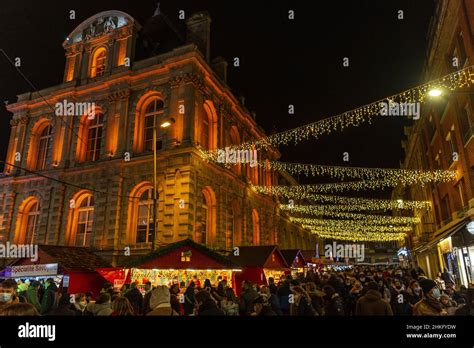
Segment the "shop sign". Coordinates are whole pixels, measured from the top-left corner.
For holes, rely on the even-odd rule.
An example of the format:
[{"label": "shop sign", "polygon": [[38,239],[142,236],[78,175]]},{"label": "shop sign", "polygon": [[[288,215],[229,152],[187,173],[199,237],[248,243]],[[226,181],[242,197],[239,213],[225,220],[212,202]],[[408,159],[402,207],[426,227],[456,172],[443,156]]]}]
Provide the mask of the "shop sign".
[{"label": "shop sign", "polygon": [[51,275],[58,275],[58,263],[52,263],[50,264],[40,264],[30,265],[12,266],[6,269],[6,275],[13,278],[24,277],[46,276]]}]

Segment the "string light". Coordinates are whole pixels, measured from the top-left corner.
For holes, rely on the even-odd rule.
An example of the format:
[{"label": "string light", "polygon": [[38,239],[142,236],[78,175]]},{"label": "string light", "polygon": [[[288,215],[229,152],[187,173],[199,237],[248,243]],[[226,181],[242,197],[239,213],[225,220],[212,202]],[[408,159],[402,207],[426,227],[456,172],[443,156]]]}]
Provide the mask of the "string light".
[{"label": "string light", "polygon": [[384,241],[384,242],[391,241],[397,241],[404,240],[406,233],[372,233],[368,234],[363,232],[355,232],[341,231],[329,229],[312,228],[307,228],[310,232],[316,235],[321,238],[328,239],[340,240],[351,241],[369,241],[373,242]]},{"label": "string light", "polygon": [[305,209],[309,206],[303,206],[297,205],[290,209],[288,205],[280,205],[281,209],[296,213],[301,213],[316,216],[327,216],[331,217],[358,220],[363,220],[368,221],[379,224],[417,224],[421,222],[421,218],[417,217],[390,216],[388,215],[364,214],[356,213],[344,212],[321,210]]},{"label": "string light", "polygon": [[413,229],[409,226],[404,226],[382,225],[367,221],[355,220],[339,220],[323,219],[301,218],[295,218],[291,217],[290,221],[301,224],[305,227],[321,227],[333,229],[347,230],[351,230],[359,232],[409,232]]},{"label": "string light", "polygon": [[[383,103],[423,103],[430,90],[437,89],[453,91],[458,89],[471,87],[474,81],[472,71],[472,65],[461,70],[454,72],[443,77],[399,93],[394,95],[337,115],[318,121],[252,141],[237,145],[232,146],[232,149],[262,149],[271,148],[280,145],[296,144],[311,137],[317,138],[322,135],[331,133],[335,131],[341,131],[349,127],[356,127],[363,123],[371,123],[372,118],[379,115],[380,117]],[[211,158],[216,156],[217,150],[209,152],[207,156]]]},{"label": "string light", "polygon": [[333,166],[310,164],[290,163],[272,161],[268,161],[266,165],[264,162],[259,162],[259,165],[272,169],[280,171],[285,171],[291,174],[304,174],[307,176],[326,176],[343,180],[347,178],[353,178],[365,180],[378,180],[382,179],[391,185],[397,186],[399,184],[404,186],[417,184],[423,186],[429,182],[442,183],[449,182],[455,179],[457,173],[452,170],[435,170],[429,171],[405,169],[372,168],[354,167],[349,167]]}]

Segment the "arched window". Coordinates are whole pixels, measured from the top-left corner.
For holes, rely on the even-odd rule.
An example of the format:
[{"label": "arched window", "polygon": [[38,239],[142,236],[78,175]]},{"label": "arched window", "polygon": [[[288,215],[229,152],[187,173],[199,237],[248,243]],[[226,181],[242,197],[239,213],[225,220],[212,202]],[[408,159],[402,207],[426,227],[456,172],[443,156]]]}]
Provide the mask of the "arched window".
[{"label": "arched window", "polygon": [[153,208],[154,204],[153,197],[153,189],[148,187],[141,195],[138,202],[137,212],[136,229],[136,243],[145,243],[152,242],[153,235],[155,230],[155,225],[153,222]]},{"label": "arched window", "polygon": [[90,76],[93,77],[97,77],[101,76],[105,74],[107,57],[107,52],[105,48],[101,47],[96,50],[93,55],[92,59],[92,63]]},{"label": "arched window", "polygon": [[253,209],[252,211],[252,215],[253,233],[253,245],[259,245],[260,241],[260,224],[259,215],[256,209]]},{"label": "arched window", "polygon": [[52,138],[52,126],[49,120],[44,118],[37,122],[33,127],[31,133],[31,137],[28,152],[27,163],[26,165],[28,169],[33,170],[42,170],[47,168],[49,150],[51,146]]},{"label": "arched window", "polygon": [[36,169],[38,170],[42,170],[46,168],[47,159],[48,151],[52,138],[52,128],[50,124],[48,124],[42,131],[39,137],[38,156],[36,165]]},{"label": "arched window", "polygon": [[209,226],[209,210],[208,203],[204,194],[203,193],[202,209],[201,228],[201,232],[200,243],[205,244],[207,243],[208,230]]},{"label": "arched window", "polygon": [[70,211],[69,214],[69,221],[67,231],[66,241],[69,245],[82,246],[88,246],[92,244],[92,239],[94,215],[94,196],[88,191],[84,190],[76,194],[69,202]]},{"label": "arched window", "polygon": [[[145,110],[144,117],[144,126],[143,130],[144,148],[145,151],[153,151],[153,131],[155,124],[155,122],[159,122],[159,116],[163,115],[163,110],[164,104],[162,100],[155,98],[148,105]],[[157,150],[159,147],[157,145]]]},{"label": "arched window", "polygon": [[214,192],[210,187],[203,188],[202,194],[201,217],[199,234],[197,239],[200,243],[205,244],[209,246],[213,247],[215,242],[216,214],[216,198]]},{"label": "arched window", "polygon": [[83,199],[80,204],[77,211],[78,218],[75,236],[75,246],[88,246],[90,245],[93,228],[94,210],[94,201],[92,195],[89,195]]},{"label": "arched window", "polygon": [[94,116],[94,118],[88,121],[87,128],[87,144],[86,157],[86,161],[97,161],[100,157],[101,142],[103,134],[103,113],[99,113]]},{"label": "arched window", "polygon": [[23,202],[19,208],[16,230],[15,235],[15,243],[20,244],[33,244],[36,239],[38,235],[39,224],[40,214],[40,205],[38,200],[34,197],[30,197]]},{"label": "arched window", "polygon": [[213,106],[212,102],[208,101],[204,103],[204,111],[202,117],[202,122],[200,132],[201,130],[200,138],[200,142],[202,147],[207,150],[215,150],[217,147],[217,117],[214,106]]}]

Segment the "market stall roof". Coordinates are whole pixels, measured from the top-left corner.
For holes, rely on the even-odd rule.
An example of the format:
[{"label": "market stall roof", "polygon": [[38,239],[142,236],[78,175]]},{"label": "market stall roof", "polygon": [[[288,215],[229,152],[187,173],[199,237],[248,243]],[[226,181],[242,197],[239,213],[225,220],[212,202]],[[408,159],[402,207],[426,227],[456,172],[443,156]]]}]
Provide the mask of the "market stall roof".
[{"label": "market stall roof", "polygon": [[270,246],[242,246],[238,247],[238,255],[231,254],[230,259],[236,263],[244,267],[252,267],[275,268],[289,268],[288,264],[279,249],[274,245]]},{"label": "market stall roof", "polygon": [[201,244],[199,244],[190,239],[186,239],[181,241],[164,246],[138,259],[133,260],[128,266],[138,268],[180,269],[237,269],[240,267],[236,263],[219,253]]},{"label": "market stall roof", "polygon": [[307,263],[300,249],[286,249],[284,250],[280,250],[287,264],[291,266],[291,267],[298,268],[304,267]]},{"label": "market stall roof", "polygon": [[111,267],[110,263],[98,256],[88,248],[84,247],[48,245],[38,245],[38,260],[34,262],[28,258],[16,259],[9,265],[13,266],[17,265],[42,264],[57,263],[61,268],[86,271],[95,271],[96,268],[105,267]]},{"label": "market stall roof", "polygon": [[316,258],[316,255],[315,250],[300,250],[300,251],[304,258],[306,262],[312,262],[312,259]]}]

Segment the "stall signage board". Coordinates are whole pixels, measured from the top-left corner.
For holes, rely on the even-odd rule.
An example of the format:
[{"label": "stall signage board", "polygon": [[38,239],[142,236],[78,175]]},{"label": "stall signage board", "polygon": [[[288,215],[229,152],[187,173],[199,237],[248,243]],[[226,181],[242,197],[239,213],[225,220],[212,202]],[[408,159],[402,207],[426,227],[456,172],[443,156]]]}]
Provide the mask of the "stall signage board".
[{"label": "stall signage board", "polygon": [[442,254],[443,254],[447,253],[452,252],[452,242],[451,237],[450,237],[443,240],[439,243],[440,250]]},{"label": "stall signage board", "polygon": [[40,264],[32,265],[12,266],[7,269],[8,276],[13,278],[24,277],[44,276],[51,275],[57,275],[58,271],[58,263],[53,263],[51,264]]}]

